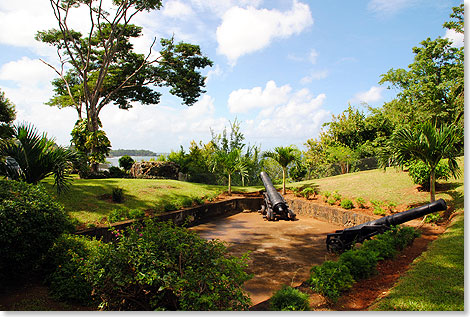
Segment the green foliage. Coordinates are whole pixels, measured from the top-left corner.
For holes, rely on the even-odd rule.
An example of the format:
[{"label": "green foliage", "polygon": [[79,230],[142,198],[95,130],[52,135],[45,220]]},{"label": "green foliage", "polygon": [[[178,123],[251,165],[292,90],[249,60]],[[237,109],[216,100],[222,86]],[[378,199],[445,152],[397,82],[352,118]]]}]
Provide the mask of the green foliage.
[{"label": "green foliage", "polygon": [[361,279],[364,279],[372,275],[376,271],[376,267],[378,260],[378,252],[368,249],[355,249],[349,250],[341,254],[339,261],[343,264],[348,267],[353,278],[357,281]]},{"label": "green foliage", "polygon": [[0,281],[5,282],[17,279],[24,275],[29,273],[37,268],[43,256],[51,246],[59,235],[65,232],[75,230],[70,219],[59,204],[46,192],[42,186],[9,180],[0,180],[0,237],[1,245],[0,268]]},{"label": "green foliage", "polygon": [[357,203],[359,208],[365,208],[365,203],[366,203],[364,199],[360,197],[359,197],[355,199],[356,203]]},{"label": "green foliage", "polygon": [[46,257],[46,262],[50,271],[46,279],[51,294],[56,300],[63,301],[74,304],[87,305],[91,305],[95,302],[92,296],[92,288],[91,284],[87,279],[88,262],[90,257],[96,256],[102,243],[94,239],[90,239],[84,236],[65,234],[57,239],[54,244],[49,250]]},{"label": "green foliage", "polygon": [[267,151],[262,154],[263,158],[269,158],[275,161],[282,167],[283,173],[283,189],[282,194],[286,194],[286,189],[287,168],[289,164],[293,163],[300,164],[300,151],[296,147],[291,145],[286,147],[275,147],[273,151]]},{"label": "green foliage", "polygon": [[348,199],[343,199],[340,204],[342,208],[346,209],[350,209],[354,208],[354,205],[352,201]]},{"label": "green foliage", "polygon": [[247,267],[247,256],[239,258],[228,255],[225,246],[217,240],[208,241],[199,237],[196,233],[169,223],[160,223],[148,220],[143,227],[132,227],[124,233],[117,231],[115,233],[117,240],[115,244],[109,244],[101,249],[100,253],[89,260],[88,278],[91,282],[97,297],[101,299],[100,308],[107,310],[229,310],[241,310],[249,308],[249,297],[243,292],[243,283],[251,277],[245,271]]},{"label": "green foliage", "polygon": [[112,189],[112,201],[116,203],[122,203],[124,199],[124,195],[123,190],[122,188],[117,187]]},{"label": "green foliage", "polygon": [[339,261],[326,261],[321,265],[313,266],[310,271],[310,277],[308,281],[313,290],[323,295],[328,299],[334,303],[340,296],[342,291],[346,290],[352,287],[353,283],[355,282],[353,276],[352,276],[348,267]]},{"label": "green foliage", "polygon": [[306,311],[310,310],[308,295],[296,289],[289,286],[283,286],[281,289],[274,293],[270,300],[270,309],[274,311]]},{"label": "green foliage", "polygon": [[424,220],[424,222],[429,223],[438,223],[442,218],[438,211],[437,213],[432,213],[427,215]]},{"label": "green foliage", "polygon": [[386,214],[384,209],[379,206],[375,206],[373,212],[376,215],[385,216],[385,214]]},{"label": "green foliage", "polygon": [[332,195],[333,199],[335,199],[335,201],[337,201],[341,200],[341,195],[336,191],[334,191]]},{"label": "green foliage", "polygon": [[133,209],[126,208],[124,207],[120,207],[122,208],[115,209],[111,211],[108,217],[108,221],[111,223],[118,222],[130,219],[136,219],[143,218],[145,215],[145,211],[142,210],[137,208]]},{"label": "green foliage", "polygon": [[[77,120],[71,134],[72,138],[71,142],[72,142],[76,150],[82,154],[86,160],[87,164],[91,164],[91,165],[105,162],[106,158],[109,154],[111,148],[111,144],[104,131],[99,129],[95,131],[91,130],[88,124],[87,120]],[[98,126],[101,127],[101,122],[98,122]]]},{"label": "green foliage", "polygon": [[59,193],[67,189],[71,181],[70,173],[73,161],[75,161],[77,157],[74,151],[56,145],[53,139],[48,139],[46,134],[40,134],[36,128],[29,124],[21,123],[13,126],[13,142],[4,141],[0,142],[0,156],[9,156],[9,160],[0,161],[0,173],[12,179],[23,181],[33,184],[37,184],[41,180],[51,175],[54,177],[54,183]]},{"label": "green foliage", "polygon": [[329,191],[325,191],[321,193],[323,194],[322,195],[327,199],[330,197],[331,193]]},{"label": "green foliage", "polygon": [[327,202],[329,205],[334,205],[335,204],[337,200],[334,198],[332,197],[328,199]]},{"label": "green foliage", "polygon": [[119,162],[119,166],[123,168],[126,171],[130,170],[135,161],[134,160],[132,157],[128,155],[123,155],[125,156],[120,157],[118,161]]},{"label": "green foliage", "polygon": [[306,198],[306,199],[310,199],[310,196],[316,197],[314,196],[317,194],[317,190],[315,188],[311,187],[306,187],[300,192],[302,196]]},{"label": "green foliage", "polygon": [[126,174],[126,173],[118,167],[114,166],[110,166],[108,170],[110,179],[111,178],[121,178],[127,175]]},{"label": "green foliage", "polygon": [[[430,189],[430,176],[431,172],[429,166],[424,163],[425,162],[419,161],[415,161],[408,166],[408,171],[409,175],[415,184],[421,185],[421,187],[427,191],[431,190]],[[447,164],[442,160],[435,166],[435,180],[447,180],[451,176],[451,172]]]},{"label": "green foliage", "polygon": [[7,139],[11,137],[13,133],[11,126],[16,117],[15,106],[10,100],[6,97],[4,92],[0,90],[0,139]]}]

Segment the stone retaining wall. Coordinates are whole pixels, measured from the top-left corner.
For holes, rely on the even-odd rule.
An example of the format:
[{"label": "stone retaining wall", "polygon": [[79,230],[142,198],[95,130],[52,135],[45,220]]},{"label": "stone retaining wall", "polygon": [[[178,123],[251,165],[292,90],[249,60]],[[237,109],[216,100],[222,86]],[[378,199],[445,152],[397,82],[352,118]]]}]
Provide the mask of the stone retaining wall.
[{"label": "stone retaining wall", "polygon": [[[179,225],[184,223],[189,217],[189,226],[194,226],[202,223],[209,222],[215,217],[225,217],[247,210],[252,211],[256,211],[260,209],[263,199],[259,197],[251,197],[249,198],[236,198],[195,207],[187,208],[175,211],[162,213],[153,217],[159,221],[166,221],[170,220]],[[76,232],[76,234],[85,235],[92,237],[101,238],[105,241],[108,241],[112,239],[112,234],[109,230],[109,226],[98,226],[100,227],[86,229]],[[131,219],[129,220],[113,223],[112,227],[116,229],[121,230],[140,220]]]},{"label": "stone retaining wall", "polygon": [[338,207],[334,206],[327,206],[310,200],[291,198],[285,198],[286,201],[290,208],[298,215],[308,215],[327,222],[340,224],[346,227],[350,227],[373,220],[380,218],[381,217],[361,214]]}]

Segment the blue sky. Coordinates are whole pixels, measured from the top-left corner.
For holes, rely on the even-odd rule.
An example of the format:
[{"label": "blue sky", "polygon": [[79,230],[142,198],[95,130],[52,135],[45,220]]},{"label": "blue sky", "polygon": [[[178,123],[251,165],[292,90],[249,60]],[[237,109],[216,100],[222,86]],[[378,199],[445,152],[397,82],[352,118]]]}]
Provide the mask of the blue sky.
[{"label": "blue sky", "polygon": [[[134,23],[143,27],[143,36],[134,42],[136,51],[146,53],[154,37],[170,37],[173,33],[176,40],[200,45],[203,51],[214,63],[213,67],[202,72],[207,75],[206,92],[194,106],[188,108],[178,99],[165,93],[159,105],[136,105],[128,111],[120,110],[112,104],[104,108],[100,116],[113,148],[144,149],[162,152],[179,149],[180,145],[187,149],[191,140],[207,142],[211,139],[210,129],[219,133],[237,118],[248,143],[259,145],[265,150],[278,146],[295,145],[302,149],[307,139],[317,137],[322,125],[351,105],[359,107],[364,103],[377,108],[395,97],[396,92],[378,84],[380,76],[392,68],[406,68],[413,60],[412,48],[427,38],[448,37],[454,40],[455,45],[462,45],[462,38],[447,32],[441,25],[450,18],[451,8],[462,2],[454,0],[370,0],[318,1],[296,0],[166,0],[161,10],[136,16]],[[74,110],[53,108],[43,104],[52,96],[51,80],[55,78],[55,72],[38,59],[58,66],[58,59],[54,49],[34,40],[35,31],[57,27],[48,0],[0,1],[0,88],[17,107],[17,120],[30,122],[63,145],[69,145],[71,130],[77,118]],[[70,18],[73,26],[84,33],[87,29],[87,13],[79,10]]]}]

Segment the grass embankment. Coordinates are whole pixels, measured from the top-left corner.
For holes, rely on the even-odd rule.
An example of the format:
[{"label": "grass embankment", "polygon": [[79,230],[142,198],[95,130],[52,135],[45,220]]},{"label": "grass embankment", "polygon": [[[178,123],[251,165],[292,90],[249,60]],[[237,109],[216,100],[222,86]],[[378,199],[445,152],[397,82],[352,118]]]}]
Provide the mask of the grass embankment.
[{"label": "grass embankment", "polygon": [[[112,179],[74,179],[69,191],[60,195],[56,194],[55,190],[52,186],[52,179],[47,179],[43,183],[50,193],[54,195],[72,217],[77,219],[82,223],[86,223],[99,222],[104,217],[108,215],[112,210],[123,207],[134,209],[162,211],[166,203],[180,204],[184,199],[191,198],[213,198],[219,194],[223,189],[219,186],[182,182],[174,180],[130,179]],[[122,188],[124,200],[121,204],[112,202],[112,192],[114,188]]]}]

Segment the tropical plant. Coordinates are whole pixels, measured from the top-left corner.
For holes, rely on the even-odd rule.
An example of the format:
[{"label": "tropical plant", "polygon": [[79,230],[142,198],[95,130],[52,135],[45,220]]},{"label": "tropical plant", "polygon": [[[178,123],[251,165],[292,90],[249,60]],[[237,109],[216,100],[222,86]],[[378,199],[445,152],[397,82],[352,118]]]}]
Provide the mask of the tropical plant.
[{"label": "tropical plant", "polygon": [[72,166],[72,162],[77,159],[76,152],[56,145],[53,139],[48,139],[46,133],[40,134],[37,129],[30,124],[22,123],[13,126],[13,142],[9,142],[4,140],[0,141],[0,156],[4,156],[8,158],[0,163],[2,174],[12,179],[24,181],[28,183],[36,184],[41,180],[51,175],[54,177],[54,183],[59,193],[67,189],[71,181],[71,178],[69,173]]},{"label": "tropical plant", "polygon": [[[456,159],[460,155],[463,148],[463,129],[458,125],[449,125],[445,123],[438,127],[429,121],[418,125],[413,129],[407,128],[403,128],[397,131],[392,137],[389,146],[389,158],[391,163],[400,166],[405,166],[415,161],[421,161],[430,168],[430,196],[431,202],[435,202],[435,192],[436,168],[441,160],[447,158],[447,164],[451,173],[455,178],[459,176],[461,172]],[[381,163],[384,164],[383,158]]]},{"label": "tropical plant", "polygon": [[286,185],[287,167],[292,163],[300,163],[300,153],[298,149],[293,146],[288,146],[286,147],[275,147],[273,151],[267,151],[263,153],[262,157],[272,159],[278,163],[282,167],[283,175],[283,190],[282,192],[285,196],[286,192]]},{"label": "tropical plant", "polygon": [[119,161],[119,166],[123,168],[126,171],[130,170],[135,161],[134,160],[131,156],[127,155],[123,155],[125,156],[120,157],[118,163]]},{"label": "tropical plant", "polygon": [[310,307],[308,298],[308,294],[301,292],[301,291],[290,286],[285,286],[285,284],[282,288],[273,294],[269,301],[270,303],[270,309],[274,311],[306,311],[310,310]]},{"label": "tropical plant", "polygon": [[239,172],[243,177],[247,177],[247,171],[245,163],[241,156],[241,150],[237,148],[233,148],[230,152],[226,153],[225,151],[221,150],[217,150],[215,153],[214,166],[213,170],[215,171],[219,167],[228,178],[228,195],[231,195],[231,178],[234,173]]}]

